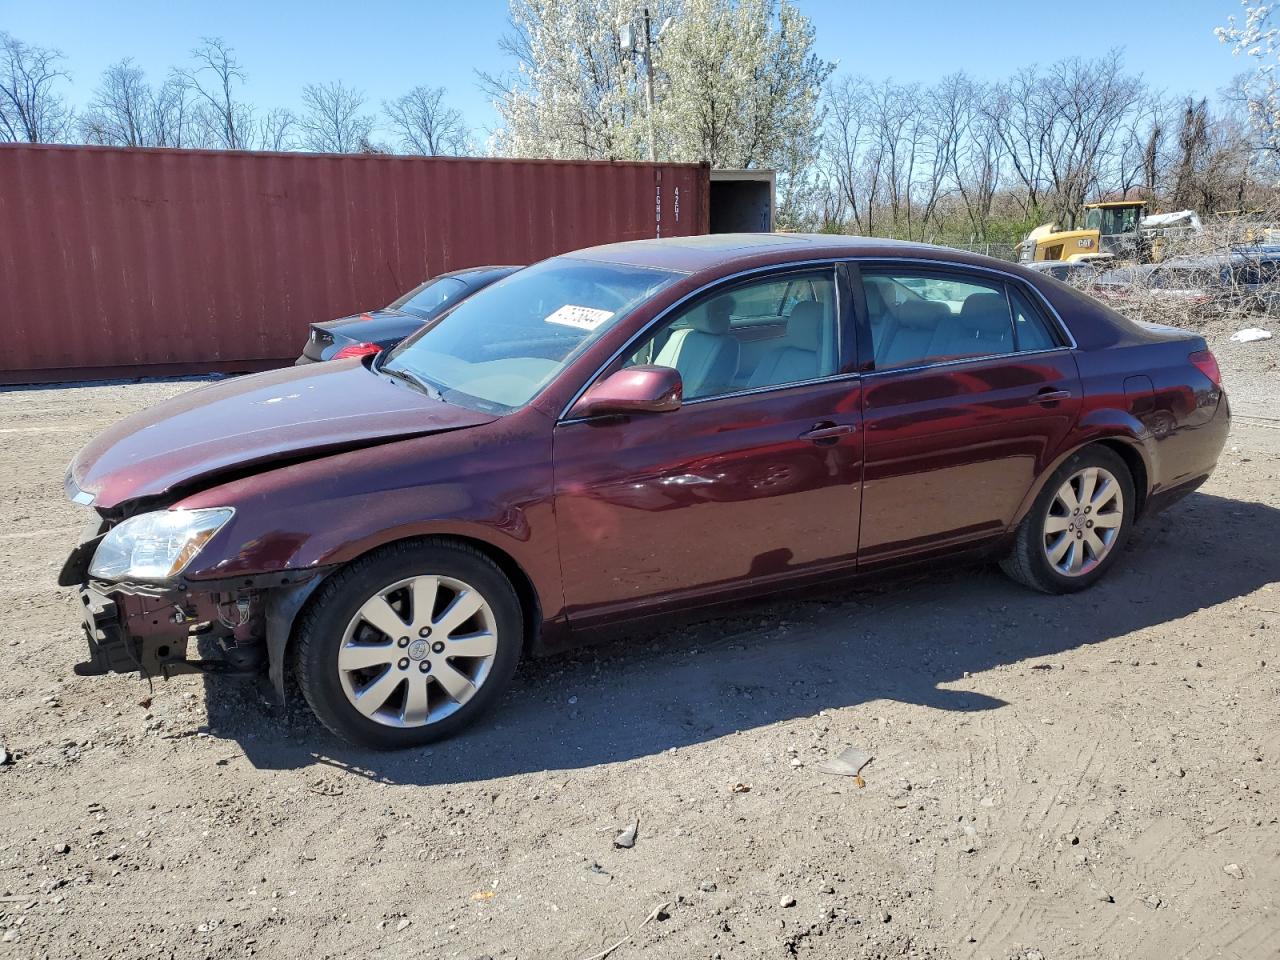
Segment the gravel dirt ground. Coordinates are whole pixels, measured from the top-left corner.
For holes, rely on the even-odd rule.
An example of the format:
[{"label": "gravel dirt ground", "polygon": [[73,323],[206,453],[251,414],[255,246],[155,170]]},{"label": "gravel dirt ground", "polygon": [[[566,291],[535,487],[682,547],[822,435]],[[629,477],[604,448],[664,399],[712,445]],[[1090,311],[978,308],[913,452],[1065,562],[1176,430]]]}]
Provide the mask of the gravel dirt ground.
[{"label": "gravel dirt ground", "polygon": [[[1054,598],[1026,591],[986,568],[765,606],[694,625],[627,635],[569,656],[525,664],[496,716],[451,742],[396,756],[353,750],[326,734],[296,695],[288,707],[271,706],[258,686],[222,679],[74,678],[69,666],[82,655],[76,602],[53,582],[82,518],[62,497],[62,470],[78,446],[121,415],[189,388],[195,380],[20,389],[0,393],[0,746],[0,957],[331,957],[552,958],[629,957],[1181,958],[1280,957],[1280,483],[1280,339],[1237,346],[1213,335],[1237,418],[1218,472],[1202,490],[1141,527],[1111,577],[1085,594]],[[861,784],[817,767],[850,743],[874,754]],[[634,847],[615,848],[615,835],[638,818]]]}]

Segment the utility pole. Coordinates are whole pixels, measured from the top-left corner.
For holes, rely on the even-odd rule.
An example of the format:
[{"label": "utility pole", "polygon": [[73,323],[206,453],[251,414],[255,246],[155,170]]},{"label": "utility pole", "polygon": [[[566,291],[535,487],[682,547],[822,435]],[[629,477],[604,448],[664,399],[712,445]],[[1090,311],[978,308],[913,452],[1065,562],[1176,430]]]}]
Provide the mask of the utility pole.
[{"label": "utility pole", "polygon": [[650,10],[646,6],[643,11],[644,47],[644,56],[646,69],[646,95],[648,111],[648,126],[649,158],[650,162],[656,162],[657,158],[656,152],[654,76],[652,54],[652,41],[650,27]]}]

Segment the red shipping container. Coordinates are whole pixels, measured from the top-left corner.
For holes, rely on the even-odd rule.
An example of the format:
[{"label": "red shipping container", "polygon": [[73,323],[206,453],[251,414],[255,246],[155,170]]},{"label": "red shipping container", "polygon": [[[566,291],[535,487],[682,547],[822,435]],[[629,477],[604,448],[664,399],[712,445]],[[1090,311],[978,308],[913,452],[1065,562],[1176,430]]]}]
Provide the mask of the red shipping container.
[{"label": "red shipping container", "polygon": [[0,144],[0,384],[87,378],[249,370],[289,363],[300,351],[310,324],[382,306],[431,275],[481,264],[527,264],[561,252],[613,241],[709,232],[709,169],[702,165],[238,152]]}]

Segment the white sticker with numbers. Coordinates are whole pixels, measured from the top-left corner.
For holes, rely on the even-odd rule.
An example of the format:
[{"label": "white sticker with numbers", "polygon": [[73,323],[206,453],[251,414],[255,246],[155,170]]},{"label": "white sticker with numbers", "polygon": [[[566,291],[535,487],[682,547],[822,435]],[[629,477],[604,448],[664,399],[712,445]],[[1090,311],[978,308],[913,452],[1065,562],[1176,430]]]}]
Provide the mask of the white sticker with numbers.
[{"label": "white sticker with numbers", "polygon": [[613,316],[613,311],[577,305],[567,304],[560,307],[545,318],[545,322],[567,326],[589,331],[594,330],[601,324]]}]

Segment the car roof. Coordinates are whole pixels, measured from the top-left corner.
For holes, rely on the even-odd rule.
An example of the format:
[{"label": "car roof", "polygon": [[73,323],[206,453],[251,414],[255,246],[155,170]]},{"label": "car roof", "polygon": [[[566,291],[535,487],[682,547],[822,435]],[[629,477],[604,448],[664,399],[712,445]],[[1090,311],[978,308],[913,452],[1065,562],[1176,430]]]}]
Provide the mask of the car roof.
[{"label": "car roof", "polygon": [[762,266],[800,260],[851,257],[895,257],[912,256],[966,265],[1011,267],[1010,263],[950,248],[884,238],[792,233],[725,233],[618,242],[579,250],[565,255],[574,258],[694,273],[720,268]]},{"label": "car roof", "polygon": [[1048,271],[1056,269],[1098,269],[1097,261],[1063,260],[1045,260],[1023,264],[1026,268],[1038,271]]},{"label": "car roof", "polygon": [[1225,254],[1188,255],[1171,258],[1161,262],[1160,266],[1194,267],[1209,268],[1226,266],[1230,264],[1263,262],[1280,259],[1280,249],[1247,248],[1241,249],[1237,248]]}]

